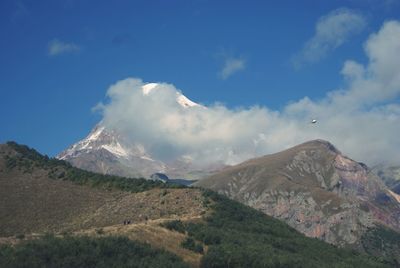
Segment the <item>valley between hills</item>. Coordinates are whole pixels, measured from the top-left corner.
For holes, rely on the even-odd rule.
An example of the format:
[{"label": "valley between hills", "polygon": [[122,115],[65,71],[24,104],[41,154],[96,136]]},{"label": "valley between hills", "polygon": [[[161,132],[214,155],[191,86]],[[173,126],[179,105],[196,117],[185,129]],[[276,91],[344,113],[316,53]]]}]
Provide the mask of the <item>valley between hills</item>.
[{"label": "valley between hills", "polygon": [[[356,250],[346,245],[338,247],[314,238],[307,237],[288,225],[281,219],[276,219],[250,207],[229,199],[218,193],[201,188],[178,185],[167,182],[103,175],[78,169],[66,162],[41,155],[29,147],[11,142],[0,145],[0,267],[71,267],[109,267],[113,265],[121,267],[394,267],[399,265],[397,259],[399,234],[385,225],[371,225],[363,240],[364,248]],[[131,224],[124,224],[128,219]],[[229,168],[221,172],[229,172]]]},{"label": "valley between hills", "polygon": [[151,1],[1,0],[0,90],[0,268],[323,268],[400,268],[400,0],[272,1]]}]

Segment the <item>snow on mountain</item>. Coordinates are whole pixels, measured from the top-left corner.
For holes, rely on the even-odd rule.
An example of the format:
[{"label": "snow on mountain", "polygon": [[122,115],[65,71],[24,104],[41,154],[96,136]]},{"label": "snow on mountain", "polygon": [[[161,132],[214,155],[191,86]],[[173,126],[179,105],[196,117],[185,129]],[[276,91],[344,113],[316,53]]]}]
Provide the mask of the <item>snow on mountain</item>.
[{"label": "snow on mountain", "polygon": [[[128,176],[140,176],[149,177],[156,172],[166,173],[171,170],[173,176],[182,176],[190,171],[191,160],[189,156],[184,157],[181,159],[173,159],[169,165],[152,157],[143,145],[138,143],[133,143],[116,130],[107,128],[102,122],[99,122],[87,137],[76,143],[58,155],[57,158],[68,161],[75,166],[92,171],[115,175]],[[176,103],[186,109],[197,106],[202,106],[190,100],[185,96],[177,91]],[[148,95],[155,90],[162,90],[158,83],[149,83],[142,86],[143,95]]]},{"label": "snow on mountain", "polygon": [[158,83],[147,83],[149,84],[145,84],[142,88],[143,93],[144,95],[148,95],[151,91],[159,85]]},{"label": "snow on mountain", "polygon": [[[82,153],[86,151],[104,149],[108,151],[117,157],[123,157],[127,158],[132,152],[127,148],[122,145],[120,141],[121,139],[120,135],[114,131],[110,131],[105,128],[100,122],[91,132],[86,138],[80,141],[69,148],[60,154],[58,158],[63,160],[67,160],[72,157],[75,157]],[[134,150],[136,154],[141,152],[139,147],[138,150]]]},{"label": "snow on mountain", "polygon": [[73,145],[56,157],[69,162],[75,166],[86,170],[108,174],[130,177],[147,177],[156,172],[165,172],[167,168],[163,162],[155,160],[147,153],[143,145],[139,144],[132,144],[119,133],[115,130],[108,130],[100,121],[87,137]]},{"label": "snow on mountain", "polygon": [[198,106],[200,105],[190,100],[186,97],[184,95],[180,94],[179,96],[178,94],[177,101],[181,106],[186,107],[191,107]]},{"label": "snow on mountain", "polygon": [[[176,98],[177,103],[181,105],[181,106],[185,108],[189,107],[200,106],[200,105],[192,101],[185,96],[179,92],[176,92],[177,97]],[[142,89],[144,95],[148,95],[151,92],[159,88],[160,88],[158,83],[148,83],[143,86]]]}]

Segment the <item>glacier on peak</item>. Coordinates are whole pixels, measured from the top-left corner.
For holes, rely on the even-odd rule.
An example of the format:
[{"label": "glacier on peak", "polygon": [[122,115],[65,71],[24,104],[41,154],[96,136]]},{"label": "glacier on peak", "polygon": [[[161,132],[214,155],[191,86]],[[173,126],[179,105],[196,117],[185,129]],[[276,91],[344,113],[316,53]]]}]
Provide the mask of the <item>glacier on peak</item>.
[{"label": "glacier on peak", "polygon": [[[178,104],[185,108],[189,107],[202,106],[192,101],[185,96],[181,93],[180,92],[176,92],[176,100]],[[159,88],[161,88],[159,83],[148,83],[144,85],[143,84],[142,89],[143,95],[148,95],[156,89]]]},{"label": "glacier on peak", "polygon": [[158,83],[148,83],[142,86],[142,90],[144,95],[148,95],[151,91],[159,85]]}]

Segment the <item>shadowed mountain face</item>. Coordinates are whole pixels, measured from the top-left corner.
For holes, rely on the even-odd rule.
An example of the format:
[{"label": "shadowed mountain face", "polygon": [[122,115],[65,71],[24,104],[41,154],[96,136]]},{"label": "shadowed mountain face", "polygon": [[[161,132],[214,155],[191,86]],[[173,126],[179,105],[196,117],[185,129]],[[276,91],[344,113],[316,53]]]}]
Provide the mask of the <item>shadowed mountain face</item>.
[{"label": "shadowed mountain face", "polygon": [[383,225],[399,231],[400,227],[400,196],[386,187],[379,177],[372,173],[366,165],[354,161],[341,154],[331,143],[320,140],[316,140],[308,142],[278,153],[250,160],[238,165],[226,169],[212,176],[198,182],[197,185],[215,190],[265,213],[285,221],[290,225],[310,237],[316,237],[337,245],[350,245],[361,248],[361,238],[367,230],[378,225]]}]

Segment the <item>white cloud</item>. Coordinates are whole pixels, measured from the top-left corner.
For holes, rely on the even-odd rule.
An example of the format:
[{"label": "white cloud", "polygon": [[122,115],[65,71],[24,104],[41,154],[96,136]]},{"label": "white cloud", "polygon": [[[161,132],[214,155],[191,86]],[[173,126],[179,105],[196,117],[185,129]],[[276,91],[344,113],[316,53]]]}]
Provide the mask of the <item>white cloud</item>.
[{"label": "white cloud", "polygon": [[[346,82],[346,87],[328,93],[325,98],[315,101],[307,97],[290,104],[280,111],[274,111],[265,107],[254,107],[247,109],[233,110],[217,104],[209,107],[199,106],[184,108],[176,103],[176,98],[178,90],[171,84],[160,84],[149,95],[144,95],[141,88],[145,84],[139,79],[125,79],[110,87],[108,91],[109,102],[100,107],[103,114],[103,121],[109,128],[115,128],[129,136],[133,141],[141,143],[156,157],[172,160],[182,155],[191,156],[197,163],[206,164],[216,161],[222,161],[228,164],[234,164],[249,158],[278,151],[312,139],[324,139],[330,141],[346,154],[357,160],[372,164],[384,161],[400,164],[400,106],[396,101],[400,94],[400,29],[400,22],[390,21],[385,23],[377,33],[371,35],[365,44],[365,51],[369,61],[366,66],[351,60],[345,62],[341,72]],[[318,120],[318,124],[309,124],[312,117]]]},{"label": "white cloud", "polygon": [[237,72],[245,69],[245,60],[241,58],[226,57],[225,60],[224,65],[219,75],[222,79],[226,79],[232,75]]},{"label": "white cloud", "polygon": [[302,50],[294,57],[293,62],[294,66],[297,68],[305,64],[314,63],[319,61],[325,57],[329,53],[337,48],[347,41],[351,36],[361,32],[366,27],[366,19],[360,14],[345,8],[341,8],[333,11],[326,15],[321,17],[316,24],[314,36],[306,42]]},{"label": "white cloud", "polygon": [[66,53],[77,52],[81,49],[80,48],[77,44],[71,43],[63,42],[57,39],[55,39],[51,41],[48,46],[48,55],[53,56]]}]

